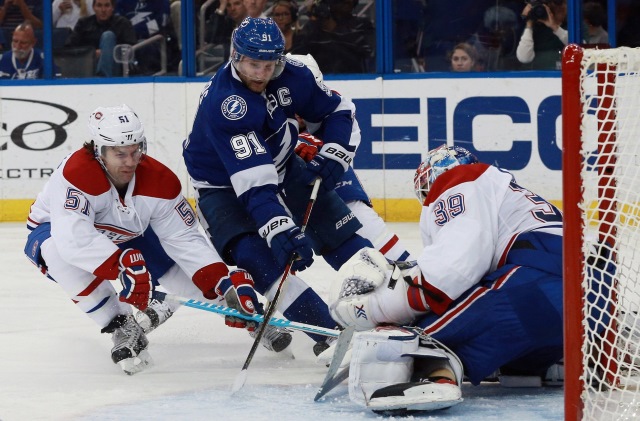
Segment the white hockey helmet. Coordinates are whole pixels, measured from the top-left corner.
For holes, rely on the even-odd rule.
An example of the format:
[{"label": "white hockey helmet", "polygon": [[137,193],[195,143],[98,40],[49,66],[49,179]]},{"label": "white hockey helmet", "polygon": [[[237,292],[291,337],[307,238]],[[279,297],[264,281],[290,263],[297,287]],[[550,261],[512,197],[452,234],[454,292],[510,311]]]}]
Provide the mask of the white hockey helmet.
[{"label": "white hockey helmet", "polygon": [[99,107],[93,111],[89,118],[88,126],[94,145],[94,150],[97,158],[99,158],[102,152],[102,147],[109,146],[120,146],[139,145],[143,154],[146,153],[146,138],[144,132],[144,128],[140,120],[134,111],[126,105],[122,104],[123,105],[111,107]]},{"label": "white hockey helmet", "polygon": [[287,53],[285,57],[293,59],[302,63],[311,70],[317,82],[323,82],[323,75],[320,69],[318,64],[312,55],[310,54],[303,55]]},{"label": "white hockey helmet", "polygon": [[414,176],[414,187],[416,195],[421,204],[423,204],[430,189],[437,177],[446,171],[459,165],[478,163],[476,156],[466,149],[458,146],[448,146],[445,144],[428,152],[426,157],[417,169]]}]

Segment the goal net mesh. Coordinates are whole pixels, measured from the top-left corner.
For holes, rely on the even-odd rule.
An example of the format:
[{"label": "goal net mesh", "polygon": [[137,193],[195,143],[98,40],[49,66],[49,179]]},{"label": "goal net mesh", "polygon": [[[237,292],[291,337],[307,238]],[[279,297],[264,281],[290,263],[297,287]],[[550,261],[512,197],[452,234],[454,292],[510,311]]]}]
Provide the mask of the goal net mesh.
[{"label": "goal net mesh", "polygon": [[583,387],[581,395],[583,420],[611,420],[640,419],[640,321],[638,314],[640,307],[640,49],[618,48],[602,50],[583,49],[580,74],[581,132],[581,158],[579,187],[582,191],[582,202],[578,204],[582,217],[582,251],[584,262],[582,277],[583,303],[582,309],[584,334],[581,349],[583,373],[581,378]]}]

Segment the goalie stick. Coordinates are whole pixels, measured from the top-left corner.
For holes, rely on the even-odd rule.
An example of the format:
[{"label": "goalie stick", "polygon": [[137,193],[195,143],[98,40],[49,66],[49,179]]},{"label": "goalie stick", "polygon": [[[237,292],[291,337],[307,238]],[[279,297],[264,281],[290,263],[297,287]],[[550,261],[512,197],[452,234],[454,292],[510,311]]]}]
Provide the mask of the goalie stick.
[{"label": "goalie stick", "polygon": [[[240,372],[236,377],[231,389],[232,394],[236,392],[242,388],[246,381],[247,375],[247,370],[257,349],[264,332],[266,324],[262,322],[256,331],[253,344]],[[292,266],[296,258],[296,254],[294,252],[284,270],[283,276],[280,280],[273,298],[269,305],[265,314],[264,319],[268,324],[276,309],[278,300],[284,284],[288,276]],[[312,211],[320,186],[322,178],[316,178],[313,187],[301,225],[301,232],[304,233]]]},{"label": "goalie stick", "polygon": [[[163,292],[155,291],[152,298],[162,301],[167,300],[177,302],[185,306],[226,316],[232,316],[260,323],[264,322],[264,316],[259,314],[251,315],[244,314],[235,309],[221,305],[203,302],[196,300],[165,293]],[[268,324],[273,326],[295,330],[332,337],[337,337],[341,334],[339,330],[310,325],[273,317],[269,320]]]},{"label": "goalie stick", "polygon": [[356,326],[349,326],[343,330],[338,339],[328,371],[323,382],[313,400],[317,401],[334,388],[349,376],[349,365],[339,372],[338,371],[343,360],[346,354]]}]

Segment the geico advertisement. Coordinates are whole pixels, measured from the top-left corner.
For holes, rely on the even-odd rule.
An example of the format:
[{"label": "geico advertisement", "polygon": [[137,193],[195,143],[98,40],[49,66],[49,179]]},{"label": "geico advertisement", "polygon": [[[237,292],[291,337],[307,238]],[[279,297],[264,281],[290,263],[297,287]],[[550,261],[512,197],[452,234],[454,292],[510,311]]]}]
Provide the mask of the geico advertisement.
[{"label": "geico advertisement", "polygon": [[[356,105],[362,140],[354,161],[354,167],[372,198],[413,198],[412,176],[427,150],[445,143],[461,145],[476,154],[481,161],[491,163],[512,171],[520,184],[551,200],[561,200],[561,117],[560,80],[556,78],[469,78],[465,79],[375,80],[326,81],[330,87],[350,97]],[[181,158],[181,144],[191,127],[203,83],[159,83],[6,87],[1,87],[0,193],[2,199],[24,199],[34,197],[63,157],[81,146],[90,137],[86,124],[91,111],[97,107],[126,103],[136,111],[143,122],[149,142],[149,154],[163,162],[176,172],[185,185],[185,193],[192,197],[185,168]]]}]

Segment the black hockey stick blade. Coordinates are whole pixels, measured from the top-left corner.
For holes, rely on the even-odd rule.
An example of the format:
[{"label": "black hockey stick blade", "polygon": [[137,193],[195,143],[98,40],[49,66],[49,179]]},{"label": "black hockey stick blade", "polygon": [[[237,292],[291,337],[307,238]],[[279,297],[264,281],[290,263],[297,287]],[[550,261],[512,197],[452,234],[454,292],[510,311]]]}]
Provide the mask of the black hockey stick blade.
[{"label": "black hockey stick blade", "polygon": [[323,382],[313,400],[317,401],[347,378],[349,374],[349,368],[348,366],[339,372],[338,371],[343,360],[348,350],[350,342],[355,330],[355,326],[350,326],[343,330],[338,339],[334,353],[327,373]]}]

